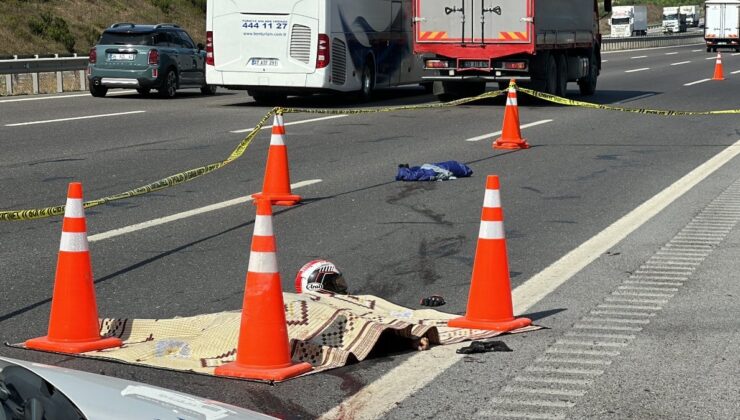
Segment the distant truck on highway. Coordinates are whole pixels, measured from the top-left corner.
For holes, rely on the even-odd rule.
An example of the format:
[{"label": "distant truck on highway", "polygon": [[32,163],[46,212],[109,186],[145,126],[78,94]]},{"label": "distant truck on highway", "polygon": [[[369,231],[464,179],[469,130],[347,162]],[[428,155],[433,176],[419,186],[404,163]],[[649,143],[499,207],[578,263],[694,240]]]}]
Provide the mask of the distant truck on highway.
[{"label": "distant truck on highway", "polygon": [[694,5],[685,5],[679,7],[679,13],[686,15],[686,22],[687,26],[697,27],[699,23],[700,13],[700,6]]},{"label": "distant truck on highway", "polygon": [[623,37],[642,36],[647,35],[647,28],[648,24],[647,15],[647,10],[646,6],[614,6],[609,23],[611,27],[611,37]]},{"label": "distant truck on highway", "polygon": [[740,0],[707,0],[705,4],[705,17],[704,36],[706,44],[707,52],[714,51],[716,52],[718,48],[730,48],[740,52],[740,40],[739,36],[740,28]]},{"label": "distant truck on highway", "polygon": [[[414,53],[424,56],[425,72],[422,80],[433,82],[433,93],[443,101],[483,93],[487,82],[498,82],[500,88],[505,88],[511,78],[529,84],[536,89],[561,96],[565,95],[568,82],[577,82],[583,95],[594,94],[601,65],[601,36],[598,23],[599,10],[597,0],[500,0],[496,2],[489,0],[416,0],[414,12]],[[605,0],[605,10],[611,10],[611,0]]]},{"label": "distant truck on highway", "polygon": [[680,12],[680,7],[663,7],[662,23],[663,33],[673,33],[686,32],[687,26],[686,16]]}]

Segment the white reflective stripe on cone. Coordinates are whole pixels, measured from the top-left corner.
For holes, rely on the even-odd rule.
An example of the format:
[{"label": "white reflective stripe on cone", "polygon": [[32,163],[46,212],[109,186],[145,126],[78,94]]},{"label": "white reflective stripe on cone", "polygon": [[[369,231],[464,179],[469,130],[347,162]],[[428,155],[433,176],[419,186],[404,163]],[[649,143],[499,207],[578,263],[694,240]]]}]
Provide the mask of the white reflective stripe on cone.
[{"label": "white reflective stripe on cone", "polygon": [[500,208],[501,204],[499,190],[488,190],[488,188],[485,192],[483,207],[490,208]]},{"label": "white reflective stripe on cone", "polygon": [[256,215],[254,226],[254,230],[253,235],[258,236],[273,236],[273,232],[272,217],[267,215]]},{"label": "white reflective stripe on cone", "polygon": [[506,105],[509,106],[517,106],[517,99],[515,98],[507,97]]},{"label": "white reflective stripe on cone", "polygon": [[273,274],[278,272],[276,253],[274,252],[267,252],[251,251],[248,267],[248,272]]},{"label": "white reflective stripe on cone", "polygon": [[75,198],[67,198],[65,208],[64,217],[80,218],[84,217],[83,200]]},{"label": "white reflective stripe on cone", "polygon": [[84,252],[89,250],[88,245],[87,237],[86,233],[82,232],[62,232],[60,244],[60,251],[74,252]]},{"label": "white reflective stripe on cone", "polygon": [[503,222],[499,221],[481,221],[481,224],[479,234],[479,239],[504,239],[505,237],[504,231]]},{"label": "white reflective stripe on cone", "polygon": [[272,134],[271,140],[270,143],[271,146],[281,146],[285,145],[283,135],[279,134]]}]

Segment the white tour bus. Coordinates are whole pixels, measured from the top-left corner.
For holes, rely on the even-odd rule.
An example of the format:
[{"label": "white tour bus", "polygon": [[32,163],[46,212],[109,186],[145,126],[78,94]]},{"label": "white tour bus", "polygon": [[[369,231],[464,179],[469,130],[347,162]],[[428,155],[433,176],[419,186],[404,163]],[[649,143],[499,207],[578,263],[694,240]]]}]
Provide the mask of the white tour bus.
[{"label": "white tour bus", "polygon": [[423,66],[422,60],[413,54],[412,35],[412,0],[208,0],[206,21],[207,41],[206,76],[207,84],[220,86],[230,89],[245,89],[256,101],[273,102],[283,99],[288,95],[300,95],[321,92],[356,92],[367,98],[374,88],[420,83]]}]

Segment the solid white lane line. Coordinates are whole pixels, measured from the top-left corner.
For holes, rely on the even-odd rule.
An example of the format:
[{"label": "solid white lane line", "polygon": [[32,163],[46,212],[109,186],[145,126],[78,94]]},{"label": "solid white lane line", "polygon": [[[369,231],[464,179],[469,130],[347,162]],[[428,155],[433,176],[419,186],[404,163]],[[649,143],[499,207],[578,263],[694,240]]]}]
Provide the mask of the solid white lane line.
[{"label": "solid white lane line", "polygon": [[[164,217],[108,231],[88,236],[88,241],[93,242],[108,239],[122,235],[145,229],[209,212],[252,201],[251,195],[241,197],[179,213]],[[290,186],[295,189],[322,182],[321,178],[297,182]]]},{"label": "solid white lane line", "polygon": [[133,111],[116,113],[104,114],[76,117],[63,118],[50,120],[36,121],[27,122],[21,123],[7,124],[4,126],[8,127],[23,126],[41,124],[59,122],[71,121],[78,120],[99,118],[117,116],[136,114],[144,113],[147,111],[141,110],[137,111]]},{"label": "solid white lane line", "polygon": [[[30,97],[0,100],[0,103],[20,102],[44,100],[63,99],[71,98],[88,97],[92,98],[91,93],[84,93],[80,94],[58,95],[52,96]],[[125,94],[136,93],[136,90],[125,90],[123,91],[108,92],[107,95],[120,95]]]},{"label": "solid white lane line", "polygon": [[630,73],[643,71],[650,70],[650,68],[641,68],[637,69],[634,69],[625,71],[625,73]]},{"label": "solid white lane line", "polygon": [[[488,139],[494,140],[491,138],[499,135],[503,132],[501,131],[485,134],[464,140],[470,142],[475,142]],[[525,124],[520,125],[520,129],[531,127],[551,122],[554,121],[551,119],[547,119]]]},{"label": "solid white lane line", "polygon": [[682,65],[684,64],[691,63],[691,61],[681,61],[683,62],[678,62],[670,64],[672,66]]},{"label": "solid white lane line", "polygon": [[665,55],[675,55],[679,53],[677,52],[668,52],[670,53],[665,53]]},{"label": "solid white lane line", "polygon": [[[626,215],[513,290],[512,296],[515,314],[524,313],[588,265],[644,224],[740,153],[740,140],[738,140],[636,208]],[[366,386],[323,415],[322,419],[338,418],[341,413],[362,413],[362,418],[377,418],[388,412],[400,402],[424,387],[439,375],[461,359],[455,356],[456,350],[465,344],[434,347],[431,351],[419,352]],[[599,305],[603,307],[641,304],[641,309],[660,310],[661,306],[648,306],[644,303],[658,305],[663,302],[651,300],[605,298],[615,302],[611,305]],[[580,329],[593,329],[590,325]]]},{"label": "solid white lane line", "polygon": [[[349,115],[335,115],[317,118],[303,120],[284,123],[284,126],[294,125],[314,122],[332,119],[339,118],[347,117]],[[253,130],[253,128],[248,128],[246,129],[242,129],[238,130],[230,131],[230,133],[242,133],[249,132]],[[272,125],[270,124],[266,124],[260,129],[264,130],[267,129],[271,129]]]},{"label": "solid white lane line", "polygon": [[712,80],[708,78],[705,79],[703,79],[696,81],[688,83],[685,83],[684,86],[690,86],[706,82]]},{"label": "solid white lane line", "polygon": [[642,55],[644,56],[638,56],[632,57],[629,59],[640,59],[649,57],[644,55]]}]

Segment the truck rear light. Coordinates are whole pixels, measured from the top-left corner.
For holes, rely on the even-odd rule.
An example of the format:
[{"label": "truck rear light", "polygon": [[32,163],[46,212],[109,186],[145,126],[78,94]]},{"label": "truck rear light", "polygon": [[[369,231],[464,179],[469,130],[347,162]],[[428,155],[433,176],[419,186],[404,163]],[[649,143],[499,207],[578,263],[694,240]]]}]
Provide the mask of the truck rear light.
[{"label": "truck rear light", "polygon": [[426,68],[444,69],[449,68],[450,68],[449,62],[445,60],[441,60],[431,59],[430,60],[426,60],[425,64]]},{"label": "truck rear light", "polygon": [[316,68],[324,68],[328,66],[330,61],[330,53],[329,46],[330,44],[328,35],[324,34],[318,34],[318,42],[317,55]]},{"label": "truck rear light", "polygon": [[526,70],[527,68],[527,63],[524,61],[518,61],[514,62],[503,62],[503,69],[510,70]]},{"label": "truck rear light", "polygon": [[207,31],[206,36],[206,64],[208,65],[215,66],[215,61],[213,41],[213,31]]},{"label": "truck rear light", "polygon": [[154,78],[158,78],[158,70],[157,68],[153,68],[152,71],[152,77]]},{"label": "truck rear light", "polygon": [[92,47],[89,53],[89,63],[91,64],[95,64],[97,59],[96,47]]},{"label": "truck rear light", "polygon": [[159,55],[158,50],[154,49],[151,49],[148,54],[148,64],[151,65],[158,65],[159,63]]}]

